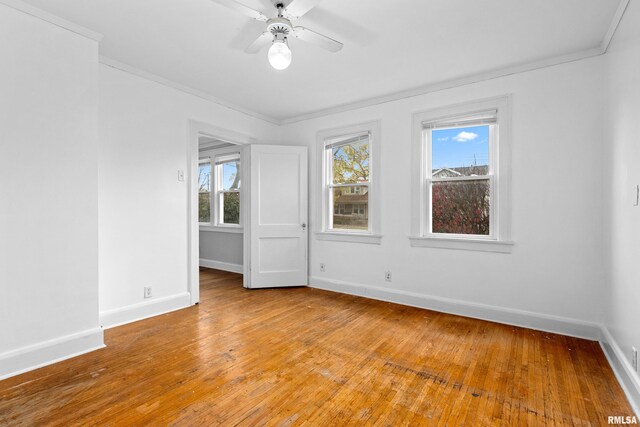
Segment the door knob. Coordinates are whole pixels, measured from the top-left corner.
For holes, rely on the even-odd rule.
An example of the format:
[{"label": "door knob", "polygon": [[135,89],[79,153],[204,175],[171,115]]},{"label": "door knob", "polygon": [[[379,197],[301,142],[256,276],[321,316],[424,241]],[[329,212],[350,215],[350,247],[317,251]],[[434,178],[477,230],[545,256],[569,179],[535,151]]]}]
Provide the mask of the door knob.
[{"label": "door knob", "polygon": [[302,229],[305,230],[306,230],[307,225],[305,224],[307,223],[302,223]]}]

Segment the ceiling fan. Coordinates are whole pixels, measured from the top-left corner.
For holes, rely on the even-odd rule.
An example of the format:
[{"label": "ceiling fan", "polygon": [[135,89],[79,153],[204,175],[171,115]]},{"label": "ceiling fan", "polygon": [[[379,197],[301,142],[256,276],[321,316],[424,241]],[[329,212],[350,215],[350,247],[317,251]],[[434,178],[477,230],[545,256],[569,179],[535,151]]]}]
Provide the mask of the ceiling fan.
[{"label": "ceiling fan", "polygon": [[269,18],[262,13],[233,0],[212,0],[215,2],[237,11],[247,16],[267,24],[267,30],[260,35],[254,42],[245,49],[246,53],[256,54],[269,43],[272,43],[267,56],[272,67],[278,70],[284,70],[291,64],[292,54],[288,46],[288,38],[292,36],[330,51],[337,52],[342,49],[343,44],[328,37],[301,26],[294,27],[291,22],[301,17],[318,4],[322,0],[293,0],[287,4],[282,0],[273,0],[277,13],[277,17]]}]

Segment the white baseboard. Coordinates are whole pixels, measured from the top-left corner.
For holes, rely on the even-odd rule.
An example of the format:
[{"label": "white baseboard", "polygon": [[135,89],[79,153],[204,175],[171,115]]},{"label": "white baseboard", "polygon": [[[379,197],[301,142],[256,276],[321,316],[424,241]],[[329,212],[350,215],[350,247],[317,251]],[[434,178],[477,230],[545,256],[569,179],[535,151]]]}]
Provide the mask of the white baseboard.
[{"label": "white baseboard", "polygon": [[100,312],[100,321],[103,328],[107,329],[158,315],[177,310],[190,306],[190,294],[187,292],[180,294],[154,299],[116,309],[104,311]]},{"label": "white baseboard", "polygon": [[616,377],[627,397],[637,417],[640,418],[640,377],[637,372],[634,372],[633,368],[617,343],[607,328],[602,326],[602,335],[601,346],[611,366]]},{"label": "white baseboard", "polygon": [[365,285],[344,281],[323,279],[318,277],[310,277],[309,282],[311,287],[405,305],[511,325],[592,340],[599,341],[616,377],[636,414],[640,419],[640,378],[634,370],[617,343],[606,327],[597,323],[526,311],[473,303],[464,301],[431,296],[410,292]]},{"label": "white baseboard", "polygon": [[199,266],[203,267],[215,269],[237,273],[242,274],[243,272],[243,266],[239,264],[235,264],[217,261],[213,260],[204,259],[200,258],[199,261]]},{"label": "white baseboard", "polygon": [[330,280],[317,277],[310,277],[309,282],[311,287],[353,295],[410,306],[506,324],[597,341],[601,340],[601,325],[595,323],[545,314],[475,303],[459,300],[432,296],[405,291],[378,287],[337,280]]},{"label": "white baseboard", "polygon": [[101,327],[92,329],[61,337],[0,354],[0,380],[33,370],[77,356],[105,347],[103,337],[103,331]]}]

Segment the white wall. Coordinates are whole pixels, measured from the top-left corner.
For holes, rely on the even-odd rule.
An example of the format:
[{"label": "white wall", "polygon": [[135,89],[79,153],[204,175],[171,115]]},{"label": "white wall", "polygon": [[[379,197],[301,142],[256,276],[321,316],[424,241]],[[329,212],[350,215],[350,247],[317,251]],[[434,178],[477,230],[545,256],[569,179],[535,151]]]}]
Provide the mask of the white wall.
[{"label": "white wall", "polygon": [[0,378],[4,375],[102,345],[102,332],[98,327],[98,220],[97,123],[98,45],[95,41],[0,4],[0,109],[0,290]]},{"label": "white wall", "polygon": [[[606,212],[606,243],[603,254],[607,259],[608,281],[605,323],[621,353],[620,358],[630,362],[632,345],[640,350],[640,271],[637,267],[640,259],[640,206],[634,206],[636,199],[636,187],[640,182],[640,3],[631,1],[606,57],[607,61],[607,119],[604,137],[608,149],[604,169],[608,171],[606,193],[608,197],[603,205]],[[640,383],[636,374],[635,383],[637,404],[640,408]]]},{"label": "white wall", "polygon": [[[342,281],[396,291],[531,312],[589,322],[599,321],[601,317],[599,303],[604,279],[602,255],[602,147],[601,136],[603,59],[599,57],[491,80],[283,126],[283,139],[286,143],[310,146],[312,195],[317,192],[319,175],[315,145],[316,133],[320,130],[381,119],[382,165],[378,176],[382,181],[382,245],[375,245],[322,241],[310,238],[310,270],[313,284],[334,289],[356,289],[347,284],[327,285],[328,281]],[[409,245],[411,202],[411,115],[415,112],[509,93],[513,94],[513,204],[512,208],[514,249],[512,255],[440,249],[413,248]],[[387,268],[393,272],[393,283],[384,282],[384,272]],[[316,213],[316,198],[311,197],[311,215]],[[319,262],[326,262],[326,272],[319,272]],[[312,233],[316,231],[318,223],[312,215]]]},{"label": "white wall", "polygon": [[[177,180],[177,170],[187,170],[187,152],[189,132],[189,120],[194,120],[254,137],[261,143],[277,143],[280,131],[277,126],[208,101],[101,64],[100,69],[100,178],[99,183],[100,205],[100,312],[108,317],[131,308],[131,316],[135,316],[137,304],[170,298],[187,293],[187,184]],[[153,298],[149,301],[143,299],[144,286],[153,286]],[[125,321],[129,315],[117,316],[118,321]]]},{"label": "white wall", "polygon": [[200,259],[224,263],[239,266],[243,266],[243,233],[233,233],[210,231],[203,231],[199,232],[200,240]]},{"label": "white wall", "polygon": [[[382,246],[310,240],[311,284],[348,283],[417,296],[432,297],[590,322],[604,322],[628,361],[631,346],[640,347],[638,303],[640,274],[633,267],[639,253],[640,207],[632,207],[634,187],[639,183],[640,85],[640,6],[632,2],[607,56],[523,73],[279,127],[214,103],[98,63],[97,42],[0,4],[0,56],[8,66],[0,68],[0,189],[3,199],[0,211],[0,376],[103,344],[97,311],[125,321],[141,304],[170,299],[187,293],[187,183],[177,181],[177,170],[187,171],[188,120],[195,120],[255,137],[259,143],[284,143],[310,146],[312,195],[319,189],[315,139],[319,130],[376,120],[382,124]],[[411,113],[508,93],[513,94],[513,254],[502,254],[409,247]],[[310,222],[315,232],[316,197],[312,197]],[[153,299],[143,300],[143,286],[153,286]],[[383,271],[393,271],[393,283],[384,282]],[[319,262],[325,262],[328,271],[320,273]]]}]

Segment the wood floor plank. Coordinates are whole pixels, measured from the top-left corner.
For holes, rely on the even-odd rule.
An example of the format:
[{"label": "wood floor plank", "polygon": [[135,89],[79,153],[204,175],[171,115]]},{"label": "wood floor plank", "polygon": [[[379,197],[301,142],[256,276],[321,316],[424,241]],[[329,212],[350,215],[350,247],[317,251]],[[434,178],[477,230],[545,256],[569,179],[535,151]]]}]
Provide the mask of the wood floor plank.
[{"label": "wood floor plank", "polygon": [[597,342],[589,341],[307,288],[250,290],[242,289],[242,275],[202,268],[200,305],[105,331],[107,348],[0,382],[0,425],[16,426],[243,425],[288,426],[349,425],[508,426],[535,425],[553,426],[606,425],[607,415],[634,415]]}]

